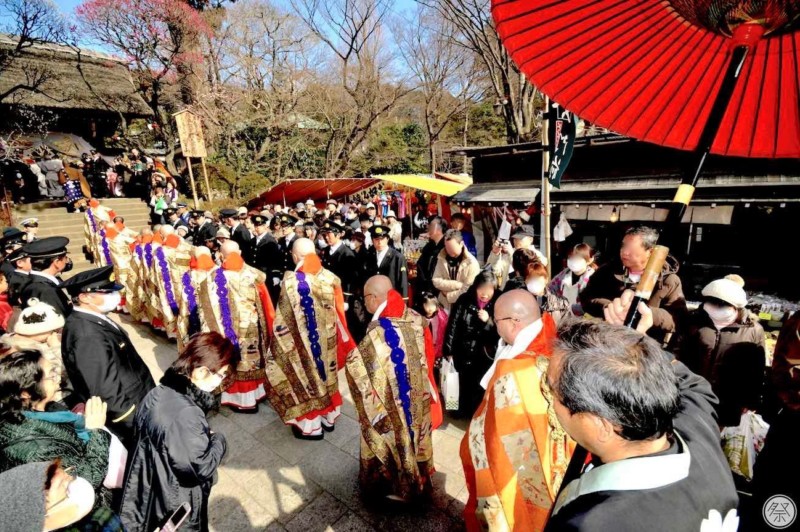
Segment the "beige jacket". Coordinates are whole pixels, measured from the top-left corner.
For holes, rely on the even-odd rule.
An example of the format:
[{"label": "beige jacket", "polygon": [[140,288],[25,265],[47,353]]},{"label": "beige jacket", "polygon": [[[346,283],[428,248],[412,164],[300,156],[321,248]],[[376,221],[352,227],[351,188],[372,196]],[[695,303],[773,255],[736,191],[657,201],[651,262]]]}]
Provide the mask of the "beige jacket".
[{"label": "beige jacket", "polygon": [[464,252],[464,257],[459,265],[457,275],[455,280],[450,278],[446,259],[447,255],[445,250],[442,250],[437,257],[437,261],[432,280],[433,286],[441,292],[438,297],[439,301],[445,309],[449,310],[451,305],[455,303],[459,296],[466,292],[473,282],[475,278],[480,272],[480,266],[476,258],[468,252],[465,247]]}]

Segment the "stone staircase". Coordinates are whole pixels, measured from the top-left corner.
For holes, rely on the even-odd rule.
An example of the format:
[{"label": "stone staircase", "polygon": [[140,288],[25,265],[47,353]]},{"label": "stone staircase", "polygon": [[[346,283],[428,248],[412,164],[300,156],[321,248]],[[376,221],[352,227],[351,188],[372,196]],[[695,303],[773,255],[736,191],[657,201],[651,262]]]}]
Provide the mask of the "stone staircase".
[{"label": "stone staircase", "polygon": [[[14,207],[13,211],[14,223],[18,226],[23,219],[30,217],[36,217],[39,221],[38,237],[42,238],[50,236],[63,236],[69,238],[68,252],[74,264],[73,270],[65,275],[64,280],[77,273],[90,269],[94,267],[83,251],[84,239],[84,214],[78,211],[71,213],[67,212],[65,203],[52,201],[20,205]],[[149,224],[149,207],[139,199],[130,198],[99,199],[102,205],[114,210],[116,214],[124,218],[126,226],[138,232]]]}]

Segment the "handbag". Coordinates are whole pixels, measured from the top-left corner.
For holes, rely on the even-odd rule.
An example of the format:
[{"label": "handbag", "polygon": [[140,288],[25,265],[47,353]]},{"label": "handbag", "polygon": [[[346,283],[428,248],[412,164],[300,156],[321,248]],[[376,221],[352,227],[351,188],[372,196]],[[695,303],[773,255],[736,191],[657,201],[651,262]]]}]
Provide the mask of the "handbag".
[{"label": "handbag", "polygon": [[757,456],[763,448],[769,427],[761,416],[752,411],[748,411],[742,414],[739,425],[735,427],[727,427],[722,430],[721,435],[723,451],[733,472],[749,480],[753,478],[753,467]]},{"label": "handbag", "polygon": [[447,358],[443,358],[440,376],[440,386],[444,400],[445,409],[450,411],[459,409],[459,397],[460,389],[459,374],[456,369],[454,363]]}]

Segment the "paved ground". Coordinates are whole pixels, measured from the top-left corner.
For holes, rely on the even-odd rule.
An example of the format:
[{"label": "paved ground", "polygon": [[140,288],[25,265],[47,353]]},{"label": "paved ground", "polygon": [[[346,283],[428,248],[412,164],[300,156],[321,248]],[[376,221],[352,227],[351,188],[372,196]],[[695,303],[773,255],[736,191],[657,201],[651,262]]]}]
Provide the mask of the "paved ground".
[{"label": "paved ground", "polygon": [[[459,454],[459,448],[466,422],[448,420],[433,436],[436,472],[433,478],[434,494],[430,506],[415,512],[386,513],[365,508],[360,499],[358,485],[359,426],[344,376],[340,373],[340,386],[344,400],[343,414],[337,422],[335,432],[325,434],[324,441],[298,441],[267,404],[262,404],[258,415],[237,414],[224,407],[211,420],[212,429],[225,434],[228,444],[227,456],[219,470],[219,480],[212,490],[210,502],[211,531],[222,532],[289,531],[293,532],[344,531],[413,531],[417,532],[463,530],[461,515],[467,495]],[[118,316],[120,321],[157,379],[177,356],[176,345],[144,325],[132,323],[128,316]]]}]

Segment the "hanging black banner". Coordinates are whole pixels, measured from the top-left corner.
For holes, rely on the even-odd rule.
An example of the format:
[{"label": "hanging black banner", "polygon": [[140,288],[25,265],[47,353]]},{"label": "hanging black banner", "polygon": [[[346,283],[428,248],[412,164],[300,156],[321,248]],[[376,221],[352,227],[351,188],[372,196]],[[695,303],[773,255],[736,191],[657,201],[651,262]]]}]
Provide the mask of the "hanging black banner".
[{"label": "hanging black banner", "polygon": [[550,161],[547,177],[551,185],[556,188],[560,188],[560,181],[572,156],[576,132],[576,118],[574,114],[562,108],[556,102],[552,102],[549,114],[549,129],[548,133]]}]

